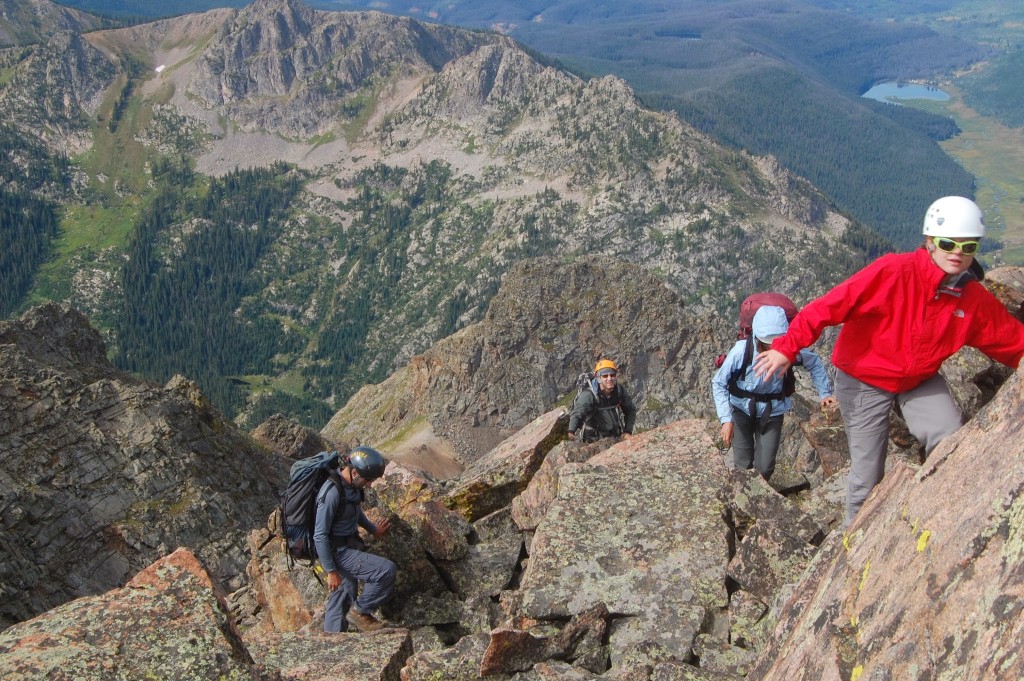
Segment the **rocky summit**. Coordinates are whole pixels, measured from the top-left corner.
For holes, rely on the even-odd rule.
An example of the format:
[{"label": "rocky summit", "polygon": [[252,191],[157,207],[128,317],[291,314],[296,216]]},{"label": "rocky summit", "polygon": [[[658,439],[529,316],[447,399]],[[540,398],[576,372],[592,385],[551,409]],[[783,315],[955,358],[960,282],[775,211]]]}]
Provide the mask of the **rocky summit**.
[{"label": "rocky summit", "polygon": [[[393,626],[375,634],[322,634],[325,588],[318,570],[287,561],[272,490],[246,478],[259,461],[279,461],[251,444],[246,467],[230,468],[227,450],[219,455],[221,485],[248,492],[230,503],[261,514],[241,543],[242,522],[226,519],[227,492],[206,492],[216,502],[164,506],[157,491],[145,520],[164,534],[163,557],[108,590],[94,581],[43,614],[12,624],[0,634],[0,666],[5,678],[137,678],[440,679],[699,679],[1020,678],[1017,644],[1021,631],[1019,498],[1024,487],[1021,427],[1024,396],[1019,370],[1000,386],[988,368],[972,374],[989,376],[994,397],[974,399],[968,423],[921,462],[896,431],[887,474],[847,533],[837,530],[847,457],[839,421],[797,409],[788,420],[778,475],[768,484],[752,471],[731,471],[709,418],[677,418],[627,439],[585,444],[565,440],[566,416],[561,406],[539,414],[445,480],[393,461],[367,496],[366,511],[372,520],[391,519],[392,529],[370,547],[399,565],[394,595],[379,612]],[[9,419],[4,450],[27,460],[40,430],[64,435],[41,444],[55,461],[68,461],[62,477],[42,477],[4,494],[5,537],[16,518],[58,548],[95,525],[82,514],[128,484],[113,468],[91,476],[86,435],[127,438],[113,413],[98,419],[88,407],[110,382],[131,382],[107,366],[98,334],[67,308],[48,305],[0,328]],[[191,434],[187,452],[196,453],[241,437],[208,408],[190,412],[198,432],[175,421],[162,431],[174,443],[172,427]],[[85,476],[65,507],[99,489],[90,506],[76,505],[78,524],[28,503],[43,489],[66,490]],[[263,429],[264,441],[294,451],[313,436],[276,417]],[[1014,311],[1024,298],[1016,272],[996,271],[991,284]],[[186,488],[210,485],[210,462],[181,454],[164,458],[192,462],[182,476]],[[114,410],[140,434],[149,434],[145,399]],[[220,552],[196,538],[210,518],[231,529]],[[226,554],[246,557],[245,580],[216,577]],[[152,484],[156,477],[140,443],[132,449],[137,481]],[[161,413],[172,414],[174,388],[134,383],[162,396]],[[968,375],[975,358],[957,356],[949,380]],[[111,525],[132,543],[136,517],[131,515]],[[957,390],[957,396],[976,396],[981,379]],[[108,550],[90,564],[120,565]],[[509,362],[528,346],[509,345]],[[91,545],[87,539],[74,547],[77,559]],[[190,548],[172,549],[173,537]],[[44,570],[66,553],[41,563]]]}]

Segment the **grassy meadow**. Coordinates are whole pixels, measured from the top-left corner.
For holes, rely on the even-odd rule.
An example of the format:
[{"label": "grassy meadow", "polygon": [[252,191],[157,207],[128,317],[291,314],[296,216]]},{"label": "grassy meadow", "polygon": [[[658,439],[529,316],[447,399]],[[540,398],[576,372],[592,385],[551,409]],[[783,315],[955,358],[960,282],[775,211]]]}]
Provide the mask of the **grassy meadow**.
[{"label": "grassy meadow", "polygon": [[963,132],[950,140],[940,143],[943,150],[963,165],[977,180],[976,199],[985,212],[987,225],[994,237],[1004,242],[1005,248],[994,256],[995,262],[1001,264],[1024,265],[1024,129],[1007,127],[995,119],[984,117],[964,103],[961,90],[949,83],[942,83],[941,88],[952,96],[945,102],[922,100],[900,100],[902,104],[953,117]]}]

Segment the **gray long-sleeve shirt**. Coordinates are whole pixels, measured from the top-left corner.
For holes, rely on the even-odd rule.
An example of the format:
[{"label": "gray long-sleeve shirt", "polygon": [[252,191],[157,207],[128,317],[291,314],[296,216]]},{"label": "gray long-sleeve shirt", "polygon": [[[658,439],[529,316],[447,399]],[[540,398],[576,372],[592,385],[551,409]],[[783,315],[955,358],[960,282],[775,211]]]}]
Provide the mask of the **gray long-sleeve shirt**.
[{"label": "gray long-sleeve shirt", "polygon": [[332,549],[332,537],[338,546],[338,539],[351,536],[357,533],[360,526],[372,534],[376,532],[376,525],[369,520],[361,508],[362,495],[359,489],[342,483],[342,490],[345,495],[344,503],[335,483],[330,480],[326,480],[317,495],[317,507],[314,532],[314,540],[319,561],[325,572],[336,571]]},{"label": "gray long-sleeve shirt", "polygon": [[[586,423],[597,430],[601,437],[613,436],[623,433],[632,433],[635,424],[637,409],[631,397],[621,385],[617,385],[612,395],[607,395],[597,387],[595,381],[590,389],[581,394],[576,401],[570,413],[569,432],[575,432]],[[622,412],[625,421],[620,430],[618,411]]]}]

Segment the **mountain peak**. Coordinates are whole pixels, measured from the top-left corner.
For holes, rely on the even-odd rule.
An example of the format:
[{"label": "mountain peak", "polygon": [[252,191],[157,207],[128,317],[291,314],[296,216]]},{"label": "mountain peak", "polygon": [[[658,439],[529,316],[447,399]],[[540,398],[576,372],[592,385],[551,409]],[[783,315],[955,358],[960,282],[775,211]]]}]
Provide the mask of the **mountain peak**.
[{"label": "mountain peak", "polygon": [[0,48],[17,45],[24,45],[47,42],[50,36],[62,31],[69,31],[80,33],[98,28],[103,24],[102,20],[96,17],[77,10],[59,5],[49,0],[0,0]]}]

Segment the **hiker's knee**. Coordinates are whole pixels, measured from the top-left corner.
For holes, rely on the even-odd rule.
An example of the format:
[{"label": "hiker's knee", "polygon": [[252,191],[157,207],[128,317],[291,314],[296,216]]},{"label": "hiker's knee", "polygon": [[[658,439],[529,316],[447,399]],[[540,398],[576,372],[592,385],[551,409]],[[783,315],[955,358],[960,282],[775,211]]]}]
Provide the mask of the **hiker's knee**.
[{"label": "hiker's knee", "polygon": [[394,583],[397,572],[397,565],[392,561],[388,559],[383,559],[383,561],[380,572],[381,572],[381,578],[380,582],[383,584],[390,585]]}]

